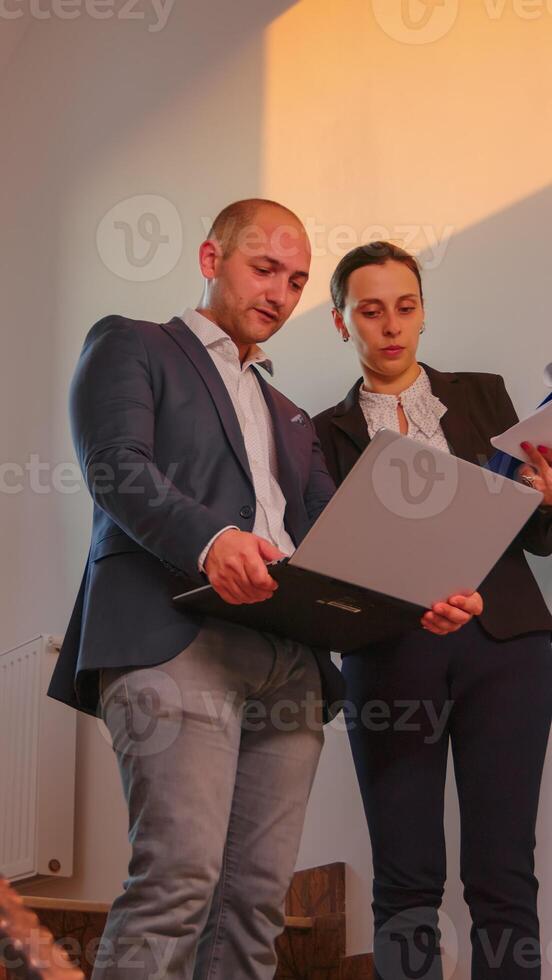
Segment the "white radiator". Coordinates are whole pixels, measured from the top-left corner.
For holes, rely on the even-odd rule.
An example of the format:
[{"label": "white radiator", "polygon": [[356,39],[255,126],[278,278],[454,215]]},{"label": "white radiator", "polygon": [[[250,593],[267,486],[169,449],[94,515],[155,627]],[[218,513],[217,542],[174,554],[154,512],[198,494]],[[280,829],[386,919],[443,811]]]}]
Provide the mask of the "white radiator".
[{"label": "white radiator", "polygon": [[48,635],[42,635],[0,655],[0,873],[13,881],[45,876],[70,876],[73,871],[73,840],[76,731],[76,712],[45,695],[59,650],[60,640]]}]

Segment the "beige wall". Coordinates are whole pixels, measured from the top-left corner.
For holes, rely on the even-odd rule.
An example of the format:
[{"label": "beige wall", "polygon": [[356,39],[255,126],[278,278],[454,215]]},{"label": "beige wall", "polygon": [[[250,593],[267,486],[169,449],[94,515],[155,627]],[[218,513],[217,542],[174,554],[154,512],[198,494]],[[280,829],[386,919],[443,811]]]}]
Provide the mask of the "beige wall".
[{"label": "beige wall", "polygon": [[[162,319],[196,301],[200,285],[194,252],[207,220],[229,200],[254,193],[274,196],[297,208],[311,226],[315,245],[313,276],[297,316],[271,344],[281,388],[313,412],[341,398],[358,373],[352,353],[332,333],[327,296],[328,277],[342,252],[366,235],[390,237],[418,250],[425,266],[428,313],[423,358],[439,367],[503,372],[519,410],[526,411],[542,396],[541,366],[550,360],[549,259],[552,10],[535,0],[447,0],[424,28],[408,31],[398,17],[399,4],[388,0],[270,0],[200,5],[179,0],[163,30],[152,32],[145,21],[98,20],[84,13],[73,21],[32,17],[0,24],[0,104],[3,122],[2,174],[4,350],[9,352],[0,393],[0,428],[4,459],[25,465],[34,453],[51,466],[42,479],[51,491],[39,492],[26,481],[22,492],[2,495],[1,648],[7,648],[41,631],[64,632],[86,555],[91,511],[86,492],[63,493],[53,487],[55,464],[74,461],[66,413],[67,387],[85,332],[93,321],[109,311]],[[111,749],[93,719],[79,717],[76,872],[74,878],[33,886],[33,892],[111,901],[127,870],[126,817]],[[327,733],[327,746],[313,794],[300,856],[301,866],[344,859],[350,864],[350,952],[371,948],[369,845],[344,733],[338,724]],[[545,943],[551,946],[542,976],[552,980],[552,897],[551,776],[547,766],[539,825],[538,859],[543,881],[540,898]],[[446,795],[450,874],[445,908],[459,934],[463,963],[455,977],[467,978],[467,924],[458,877],[458,817],[452,782]],[[156,215],[169,240],[141,270],[122,248],[113,220],[134,224],[145,209]],[[550,562],[534,561],[548,598],[552,600]],[[416,22],[426,8],[411,0],[410,15]],[[134,239],[135,260],[146,253],[148,243]]]}]

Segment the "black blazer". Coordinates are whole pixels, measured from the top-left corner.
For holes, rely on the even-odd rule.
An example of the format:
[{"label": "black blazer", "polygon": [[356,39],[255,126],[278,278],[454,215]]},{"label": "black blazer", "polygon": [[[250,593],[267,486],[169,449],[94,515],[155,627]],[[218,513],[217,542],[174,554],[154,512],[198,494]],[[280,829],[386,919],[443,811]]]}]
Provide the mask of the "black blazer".
[{"label": "black blazer", "polygon": [[[86,337],[71,385],[70,410],[73,440],[82,471],[94,502],[91,546],[78,595],[47,694],[91,715],[97,712],[100,667],[140,667],[170,660],[197,636],[202,618],[175,608],[170,599],[177,592],[208,581],[197,570],[197,557],[214,534],[228,524],[252,532],[255,518],[255,493],[242,434],[229,394],[205,347],[179,317],[164,325],[109,315],[94,325]],[[257,374],[272,418],[280,483],[286,501],[285,528],[297,545],[335,491],[310,417]],[[327,703],[332,704],[342,696],[342,680],[327,651],[315,650]]]},{"label": "black blazer", "polygon": [[[545,556],[552,554],[552,508],[540,509],[533,515],[489,574],[479,589],[486,605],[479,620],[488,633],[498,639],[507,639],[530,631],[552,630],[552,617],[524,555],[524,550],[536,555]],[[440,421],[449,446],[455,455],[471,462],[482,465],[496,452],[489,441],[491,437],[513,425],[518,418],[501,376],[484,373],[443,373],[424,364],[433,392],[449,410]],[[339,486],[370,440],[358,396],[361,377],[341,403],[315,416],[314,421],[330,472]]]}]

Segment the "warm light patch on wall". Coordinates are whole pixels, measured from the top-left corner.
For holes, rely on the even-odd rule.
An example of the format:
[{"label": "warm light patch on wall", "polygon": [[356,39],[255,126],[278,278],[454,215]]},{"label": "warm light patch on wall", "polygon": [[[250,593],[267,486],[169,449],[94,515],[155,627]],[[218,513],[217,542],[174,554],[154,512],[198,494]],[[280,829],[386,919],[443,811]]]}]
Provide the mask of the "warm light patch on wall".
[{"label": "warm light patch on wall", "polygon": [[327,280],[340,255],[363,237],[390,237],[415,250],[438,254],[452,235],[548,185],[552,147],[552,114],[550,52],[552,41],[552,7],[544,0],[448,0],[436,5],[411,0],[302,0],[272,24],[266,34],[266,59],[262,191],[296,208],[309,222],[317,259],[302,310],[327,300]]}]

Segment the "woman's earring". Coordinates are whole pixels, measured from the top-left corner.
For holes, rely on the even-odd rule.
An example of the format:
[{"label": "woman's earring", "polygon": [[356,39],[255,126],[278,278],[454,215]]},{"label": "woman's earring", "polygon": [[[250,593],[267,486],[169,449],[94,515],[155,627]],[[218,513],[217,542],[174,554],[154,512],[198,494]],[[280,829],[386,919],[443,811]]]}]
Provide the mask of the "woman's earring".
[{"label": "woman's earring", "polygon": [[342,337],[343,342],[348,342],[349,340],[349,335],[347,335],[343,334]]},{"label": "woman's earring", "polygon": [[424,333],[426,328],[425,323],[424,321],[420,330],[420,334]]}]

